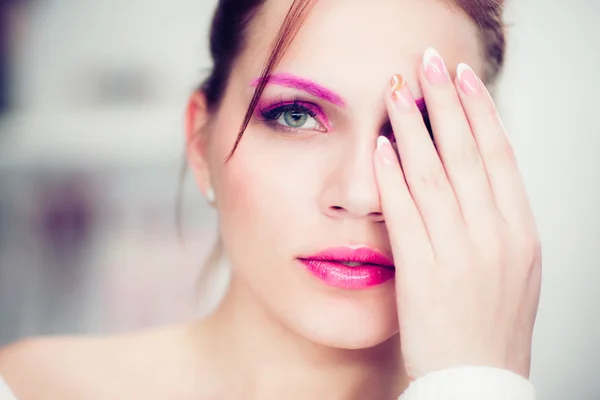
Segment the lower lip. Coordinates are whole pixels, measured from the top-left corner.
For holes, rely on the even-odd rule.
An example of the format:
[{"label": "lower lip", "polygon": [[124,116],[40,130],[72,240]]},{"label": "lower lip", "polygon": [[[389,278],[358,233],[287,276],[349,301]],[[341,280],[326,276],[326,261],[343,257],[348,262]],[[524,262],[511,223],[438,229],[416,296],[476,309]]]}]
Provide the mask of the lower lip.
[{"label": "lower lip", "polygon": [[382,284],[393,279],[395,275],[395,269],[387,267],[377,266],[348,266],[338,262],[307,259],[299,259],[302,263],[310,272],[329,286],[345,289],[357,290],[371,288]]}]

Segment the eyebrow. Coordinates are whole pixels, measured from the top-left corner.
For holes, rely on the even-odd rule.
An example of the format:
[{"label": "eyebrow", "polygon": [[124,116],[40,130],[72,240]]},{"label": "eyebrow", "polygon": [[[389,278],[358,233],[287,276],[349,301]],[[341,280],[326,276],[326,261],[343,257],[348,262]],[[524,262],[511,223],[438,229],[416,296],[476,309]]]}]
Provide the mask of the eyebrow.
[{"label": "eyebrow", "polygon": [[[346,107],[346,101],[341,96],[317,83],[300,77],[289,74],[280,73],[272,75],[268,81],[268,84],[273,84],[298,89],[325,100],[335,105],[342,107]],[[416,106],[423,114],[427,114],[427,109],[423,98],[415,99]],[[261,77],[255,79],[251,82],[251,86],[257,87],[261,81]]]},{"label": "eyebrow", "polygon": [[[273,84],[298,89],[327,101],[337,106],[344,107],[346,106],[346,102],[342,97],[331,90],[326,88],[325,87],[314,82],[294,75],[281,73],[272,75],[268,80],[268,84]],[[257,78],[251,82],[252,87],[257,87],[261,81],[261,78]]]}]

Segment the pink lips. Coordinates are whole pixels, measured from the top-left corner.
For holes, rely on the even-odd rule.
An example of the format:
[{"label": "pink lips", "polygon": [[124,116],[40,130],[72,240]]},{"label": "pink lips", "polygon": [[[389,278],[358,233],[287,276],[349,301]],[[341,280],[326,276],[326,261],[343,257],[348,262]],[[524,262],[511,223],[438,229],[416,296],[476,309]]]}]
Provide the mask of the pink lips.
[{"label": "pink lips", "polygon": [[[395,268],[392,260],[384,255],[372,249],[365,247],[355,249],[348,247],[337,247],[328,249],[317,254],[306,257],[299,258],[305,267],[314,275],[330,286],[346,289],[365,289],[380,285],[394,278],[395,274]],[[360,263],[362,265],[352,266],[345,265],[344,262],[349,263]]]}]

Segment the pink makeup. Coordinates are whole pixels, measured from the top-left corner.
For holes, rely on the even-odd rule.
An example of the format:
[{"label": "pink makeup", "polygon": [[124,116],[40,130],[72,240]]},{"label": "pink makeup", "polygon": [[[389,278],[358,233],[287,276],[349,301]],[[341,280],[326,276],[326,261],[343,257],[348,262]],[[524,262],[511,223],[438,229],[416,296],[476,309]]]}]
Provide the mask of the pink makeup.
[{"label": "pink makeup", "polygon": [[341,246],[327,249],[316,254],[298,259],[306,269],[329,286],[350,290],[360,290],[375,287],[394,279],[395,275],[395,268],[392,260],[381,253],[367,247],[353,248],[349,246]]},{"label": "pink makeup", "polygon": [[427,112],[427,111],[424,99],[422,98],[415,100],[415,104],[422,114]]},{"label": "pink makeup", "polygon": [[[330,90],[312,81],[289,74],[285,74],[275,74],[270,77],[268,84],[273,84],[297,89],[305,92],[309,94],[327,101],[337,106],[344,107],[346,106],[346,101],[341,96]],[[256,87],[260,82],[260,77],[251,82],[252,86]]]},{"label": "pink makeup", "polygon": [[[330,90],[312,81],[289,74],[273,74],[269,80],[269,84],[273,84],[293,88],[304,91],[338,106],[344,107],[346,106],[346,102],[341,96]],[[415,100],[416,105],[422,112],[426,109],[424,100],[423,98]],[[260,83],[260,78],[257,78],[251,82],[251,86],[256,87]]]},{"label": "pink makeup", "polygon": [[[254,114],[261,119],[269,123],[275,128],[284,131],[292,131],[296,132],[302,130],[302,127],[296,128],[285,126],[276,122],[283,113],[292,111],[298,113],[307,113],[321,125],[322,129],[315,130],[323,132],[333,132],[333,127],[329,119],[321,107],[313,103],[298,99],[290,100],[277,100],[261,99]],[[283,73],[271,75],[268,84],[283,86],[300,90],[338,106],[345,107],[347,103],[341,96],[317,83],[294,75]],[[414,101],[417,107],[423,115],[427,128],[431,132],[425,101],[421,98]],[[260,82],[260,78],[255,78],[250,85],[256,87]],[[391,127],[384,127],[384,130],[391,131]]]},{"label": "pink makeup", "polygon": [[[262,101],[258,104],[256,113],[258,117],[268,122],[274,123],[284,112],[293,112],[306,113],[316,120],[322,127],[322,129],[315,129],[324,132],[333,132],[333,128],[328,118],[324,112],[319,106],[312,103],[300,100],[294,100],[286,101],[284,100],[273,102],[266,100],[267,101]],[[302,130],[302,128],[298,128],[298,130]]]}]

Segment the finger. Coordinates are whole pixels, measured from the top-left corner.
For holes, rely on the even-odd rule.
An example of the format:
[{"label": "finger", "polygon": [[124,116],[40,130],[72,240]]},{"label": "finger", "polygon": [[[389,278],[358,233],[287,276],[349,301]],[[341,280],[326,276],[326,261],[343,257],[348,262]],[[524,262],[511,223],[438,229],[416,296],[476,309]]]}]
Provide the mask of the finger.
[{"label": "finger", "polygon": [[418,210],[410,194],[400,165],[397,156],[388,139],[384,136],[379,136],[377,143],[377,150],[374,158],[376,177],[380,195],[382,207],[395,258],[396,268],[401,270],[403,266],[427,265],[433,261],[433,254],[428,235]]},{"label": "finger", "polygon": [[494,103],[486,88],[470,67],[464,64],[460,64],[457,69],[457,84],[460,89],[459,96],[462,103],[481,157],[496,205],[504,220],[517,229],[530,228],[534,225],[533,217],[525,187],[518,168],[515,153],[501,121]]},{"label": "finger", "polygon": [[451,251],[452,243],[448,238],[456,237],[458,231],[463,224],[459,209],[450,183],[424,123],[422,115],[416,104],[408,86],[400,75],[395,75],[392,81],[393,86],[392,95],[386,96],[386,103],[390,120],[395,136],[402,169],[411,195],[421,216],[430,239],[435,253]]},{"label": "finger", "polygon": [[434,138],[438,152],[446,173],[453,189],[463,218],[468,225],[489,226],[491,219],[496,218],[498,214],[490,187],[480,155],[470,127],[455,87],[452,83],[443,60],[434,49],[428,48],[424,54],[423,66],[420,70],[420,81],[425,100]]}]

